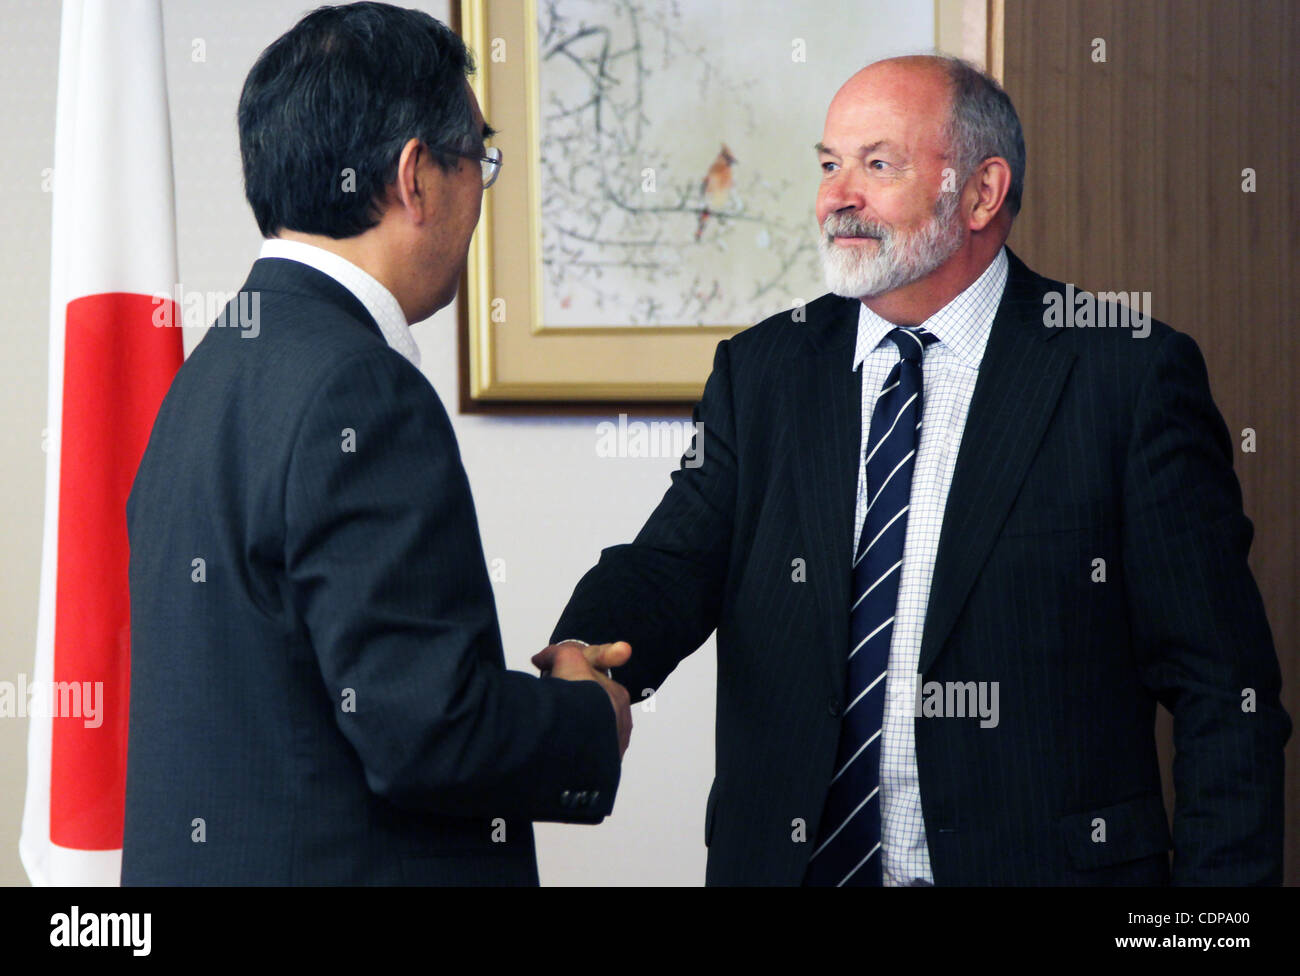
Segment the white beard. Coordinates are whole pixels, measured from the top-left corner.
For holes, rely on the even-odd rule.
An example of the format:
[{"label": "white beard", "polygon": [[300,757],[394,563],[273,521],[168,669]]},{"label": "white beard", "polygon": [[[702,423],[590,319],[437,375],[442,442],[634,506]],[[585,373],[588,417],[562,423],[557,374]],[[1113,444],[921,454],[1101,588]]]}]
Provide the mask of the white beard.
[{"label": "white beard", "polygon": [[[830,291],[839,296],[859,299],[883,294],[923,278],[945,263],[963,245],[964,229],[957,217],[959,193],[942,193],[936,205],[933,218],[918,231],[900,234],[888,226],[848,215],[831,214],[824,220],[819,237],[819,252],[825,283]],[[878,238],[877,244],[846,247],[834,244],[833,235],[856,236],[862,231]]]}]

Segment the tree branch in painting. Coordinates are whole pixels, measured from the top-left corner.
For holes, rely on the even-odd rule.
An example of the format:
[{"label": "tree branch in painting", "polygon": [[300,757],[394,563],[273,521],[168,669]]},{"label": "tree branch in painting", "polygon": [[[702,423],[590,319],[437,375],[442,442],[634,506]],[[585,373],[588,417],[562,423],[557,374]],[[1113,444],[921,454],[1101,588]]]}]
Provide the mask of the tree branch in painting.
[{"label": "tree branch in painting", "polygon": [[[761,107],[754,104],[745,78],[718,71],[705,38],[686,36],[677,3],[634,0],[544,0],[539,5],[539,64],[541,76],[541,175],[542,260],[547,306],[562,312],[576,302],[599,320],[583,324],[744,324],[790,303],[817,263],[807,186],[793,186],[790,179],[766,177],[762,159],[737,159],[727,146],[742,135],[781,136],[758,129]],[[680,105],[682,89],[693,99],[724,107],[725,130],[706,134],[692,118],[664,118],[664,103]],[[748,257],[735,261],[729,256],[743,250]],[[665,100],[669,85],[679,97]]]}]

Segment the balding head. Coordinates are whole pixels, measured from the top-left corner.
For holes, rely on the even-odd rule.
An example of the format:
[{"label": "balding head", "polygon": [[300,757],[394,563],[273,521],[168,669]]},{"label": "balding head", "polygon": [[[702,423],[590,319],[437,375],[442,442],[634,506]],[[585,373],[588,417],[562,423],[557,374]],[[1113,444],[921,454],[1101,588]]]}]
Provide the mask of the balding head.
[{"label": "balding head", "polygon": [[870,146],[886,140],[906,153],[911,162],[919,157],[942,159],[946,157],[945,126],[950,115],[951,85],[941,59],[925,56],[908,56],[877,62],[858,71],[837,91],[828,108],[823,144],[851,148],[855,145]]},{"label": "balding head", "polygon": [[912,118],[937,120],[941,124],[947,117],[952,88],[945,60],[935,56],[911,55],[878,61],[859,70],[842,85],[831,102],[831,110],[851,111],[872,105],[887,106]]},{"label": "balding head", "polygon": [[969,63],[951,57],[930,55],[909,55],[877,61],[859,70],[842,85],[832,100],[828,112],[828,125],[833,117],[842,123],[865,122],[871,109],[906,120],[909,130],[917,134],[917,145],[936,151],[955,170],[958,180],[964,183],[979,162],[991,157],[1006,159],[1013,180],[1006,199],[1012,218],[1020,209],[1025,163],[1022,128],[1012,103],[996,81]]}]

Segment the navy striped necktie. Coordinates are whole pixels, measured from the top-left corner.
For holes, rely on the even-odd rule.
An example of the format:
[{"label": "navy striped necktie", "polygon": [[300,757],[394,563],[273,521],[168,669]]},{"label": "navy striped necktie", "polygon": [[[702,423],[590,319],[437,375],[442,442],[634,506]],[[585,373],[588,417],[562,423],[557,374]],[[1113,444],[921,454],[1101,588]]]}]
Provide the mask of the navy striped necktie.
[{"label": "navy striped necktie", "polygon": [[835,768],[805,881],[810,886],[878,886],[882,885],[879,769],[887,668],[901,574],[914,463],[922,417],[922,360],[924,347],[938,338],[923,329],[896,328],[887,335],[898,347],[901,358],[888,375],[873,407],[866,451],[867,512],[853,564],[846,708],[842,721]]}]

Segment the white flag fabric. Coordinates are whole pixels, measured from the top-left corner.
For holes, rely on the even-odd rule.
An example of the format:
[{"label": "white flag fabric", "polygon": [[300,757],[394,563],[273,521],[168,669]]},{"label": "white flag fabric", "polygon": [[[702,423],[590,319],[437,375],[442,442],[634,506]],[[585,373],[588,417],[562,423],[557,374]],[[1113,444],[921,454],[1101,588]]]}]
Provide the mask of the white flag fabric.
[{"label": "white flag fabric", "polygon": [[19,700],[29,715],[28,778],[19,854],[34,885],[117,885],[120,879],[129,696],[130,644],[125,502],[160,402],[184,356],[180,328],[158,328],[154,322],[181,323],[174,307],[154,314],[174,294],[177,278],[173,181],[160,0],[65,0],[62,17],[54,156],[46,494],[35,671]]}]

